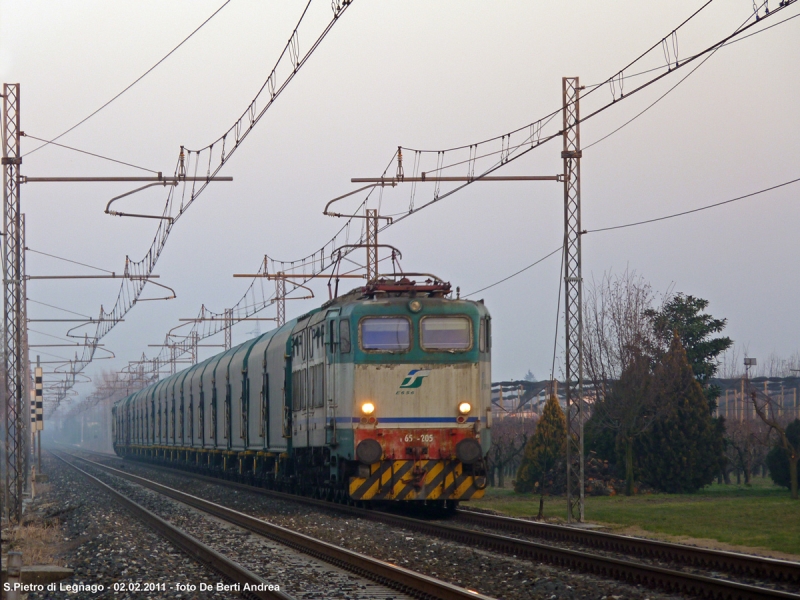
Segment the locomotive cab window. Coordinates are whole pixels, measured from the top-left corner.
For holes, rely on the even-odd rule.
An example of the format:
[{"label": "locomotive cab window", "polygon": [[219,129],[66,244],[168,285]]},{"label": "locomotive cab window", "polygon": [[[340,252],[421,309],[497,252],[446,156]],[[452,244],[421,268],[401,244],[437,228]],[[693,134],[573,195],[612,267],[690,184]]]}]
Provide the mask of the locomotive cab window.
[{"label": "locomotive cab window", "polygon": [[411,341],[411,322],[405,317],[365,317],[360,323],[360,338],[362,350],[380,352],[402,352],[410,349]]},{"label": "locomotive cab window", "polygon": [[350,321],[347,319],[342,319],[339,323],[339,331],[340,353],[346,354],[350,352],[351,348]]},{"label": "locomotive cab window", "polygon": [[489,317],[480,319],[479,348],[481,352],[489,352],[491,347],[491,336],[490,325],[491,321]]},{"label": "locomotive cab window", "polygon": [[450,317],[435,317],[431,316],[422,318],[420,323],[421,343],[423,349],[428,350],[460,351],[469,350],[472,346],[472,328],[470,319],[462,316]]}]

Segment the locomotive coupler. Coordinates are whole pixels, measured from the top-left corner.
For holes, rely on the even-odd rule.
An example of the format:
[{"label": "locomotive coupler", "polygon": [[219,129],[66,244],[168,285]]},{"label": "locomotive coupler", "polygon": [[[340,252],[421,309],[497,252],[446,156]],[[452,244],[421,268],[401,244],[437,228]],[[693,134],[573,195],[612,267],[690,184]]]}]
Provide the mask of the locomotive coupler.
[{"label": "locomotive coupler", "polygon": [[417,464],[412,471],[412,484],[414,488],[418,490],[422,488],[424,484],[424,480],[426,475],[426,471],[421,466]]}]

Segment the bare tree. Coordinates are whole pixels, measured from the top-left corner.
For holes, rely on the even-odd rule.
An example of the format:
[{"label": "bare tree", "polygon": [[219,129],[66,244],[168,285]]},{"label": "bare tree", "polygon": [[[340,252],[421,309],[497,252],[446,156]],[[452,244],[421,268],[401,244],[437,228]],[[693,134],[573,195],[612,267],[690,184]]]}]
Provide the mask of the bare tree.
[{"label": "bare tree", "polygon": [[505,474],[516,472],[526,444],[530,436],[535,432],[536,422],[531,418],[526,419],[516,416],[509,416],[495,420],[492,427],[492,445],[488,457],[488,465],[491,485],[495,485],[495,475],[500,488],[505,486]]},{"label": "bare tree", "polygon": [[605,274],[600,282],[593,281],[587,289],[584,305],[584,363],[587,374],[593,384],[597,394],[592,417],[602,427],[614,432],[618,448],[625,448],[626,495],[631,495],[634,489],[633,448],[635,440],[650,428],[658,414],[658,408],[650,391],[652,376],[653,350],[656,346],[650,319],[645,314],[652,308],[654,297],[651,287],[642,277],[627,270],[620,275]]},{"label": "bare tree", "polygon": [[800,448],[797,444],[793,444],[787,436],[785,419],[780,419],[777,415],[772,397],[751,389],[750,394],[756,412],[763,422],[773,431],[778,435],[780,445],[786,453],[789,463],[790,483],[791,499],[798,500],[798,463],[800,460]]},{"label": "bare tree", "polygon": [[650,350],[655,344],[650,321],[644,313],[653,306],[654,295],[650,284],[634,272],[626,270],[620,275],[604,274],[600,282],[594,281],[585,289],[584,308],[584,368],[601,396],[605,394],[608,386],[612,382],[618,380],[625,368],[639,355]]},{"label": "bare tree", "polygon": [[726,453],[729,464],[735,469],[737,476],[737,484],[740,483],[740,475],[744,475],[744,483],[747,485],[751,483],[751,476],[757,468],[764,464],[769,444],[770,428],[759,420],[746,419],[739,421],[735,420],[726,422]]}]

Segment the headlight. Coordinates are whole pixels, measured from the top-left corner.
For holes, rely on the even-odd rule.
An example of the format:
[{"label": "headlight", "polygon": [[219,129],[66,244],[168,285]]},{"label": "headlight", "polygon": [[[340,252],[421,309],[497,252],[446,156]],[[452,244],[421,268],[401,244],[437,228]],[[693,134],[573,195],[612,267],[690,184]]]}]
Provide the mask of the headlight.
[{"label": "headlight", "polygon": [[414,313],[418,313],[422,308],[421,302],[418,300],[412,300],[408,303],[408,307],[410,311]]},{"label": "headlight", "polygon": [[364,402],[361,407],[362,413],[366,415],[370,415],[374,413],[375,409],[375,405],[373,403],[369,402]]},{"label": "headlight", "polygon": [[464,415],[468,414],[471,410],[472,408],[470,403],[466,402],[461,402],[458,407],[459,413],[463,414]]}]

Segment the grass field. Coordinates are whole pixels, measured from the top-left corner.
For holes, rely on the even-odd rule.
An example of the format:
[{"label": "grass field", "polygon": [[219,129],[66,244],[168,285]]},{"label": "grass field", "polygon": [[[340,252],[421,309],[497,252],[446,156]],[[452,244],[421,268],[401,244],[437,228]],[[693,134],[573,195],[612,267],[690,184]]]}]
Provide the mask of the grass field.
[{"label": "grass field", "polygon": [[[754,478],[752,485],[712,485],[694,494],[677,495],[669,494],[649,494],[631,497],[587,497],[585,503],[586,521],[605,524],[616,530],[647,532],[669,536],[714,540],[730,545],[765,549],[794,555],[800,558],[800,501],[792,501],[787,490],[773,485],[770,479]],[[484,499],[468,503],[477,507],[490,508],[511,516],[535,516],[538,511],[538,496],[515,494],[512,490],[488,488]],[[565,497],[546,497],[545,502],[545,517],[565,519]]]}]

